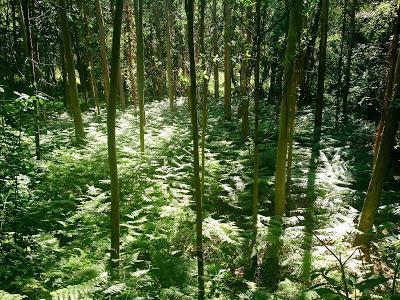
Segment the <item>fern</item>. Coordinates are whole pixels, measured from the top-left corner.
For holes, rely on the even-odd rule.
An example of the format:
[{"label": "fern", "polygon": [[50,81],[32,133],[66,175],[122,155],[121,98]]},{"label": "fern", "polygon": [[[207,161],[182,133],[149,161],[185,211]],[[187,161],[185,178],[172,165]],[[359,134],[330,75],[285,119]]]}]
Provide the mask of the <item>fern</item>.
[{"label": "fern", "polygon": [[0,290],[0,300],[18,300],[27,298],[28,297],[23,295],[17,294],[11,294],[3,290]]},{"label": "fern", "polygon": [[88,297],[98,289],[98,280],[97,278],[81,284],[75,285],[71,285],[61,289],[51,292],[52,299],[55,300],[74,300],[83,299]]}]

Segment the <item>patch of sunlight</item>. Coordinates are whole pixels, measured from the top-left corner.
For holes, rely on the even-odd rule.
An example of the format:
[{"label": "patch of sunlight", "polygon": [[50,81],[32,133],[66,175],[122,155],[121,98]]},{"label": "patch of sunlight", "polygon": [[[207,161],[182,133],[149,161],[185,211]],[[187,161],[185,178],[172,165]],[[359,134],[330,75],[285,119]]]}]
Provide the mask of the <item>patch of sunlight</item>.
[{"label": "patch of sunlight", "polygon": [[232,222],[225,222],[208,217],[204,220],[203,225],[203,235],[208,238],[215,243],[221,243],[225,242],[231,244],[237,244],[238,242],[240,229]]}]

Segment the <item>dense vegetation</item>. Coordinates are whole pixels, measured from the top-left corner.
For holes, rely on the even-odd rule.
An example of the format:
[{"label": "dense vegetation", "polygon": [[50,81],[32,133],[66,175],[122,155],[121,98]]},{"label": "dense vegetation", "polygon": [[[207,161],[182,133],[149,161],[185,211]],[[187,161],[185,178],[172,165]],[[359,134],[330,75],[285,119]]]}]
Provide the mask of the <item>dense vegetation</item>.
[{"label": "dense vegetation", "polygon": [[400,5],[397,0],[109,0],[0,0],[0,299],[364,299],[400,299],[400,50]]}]

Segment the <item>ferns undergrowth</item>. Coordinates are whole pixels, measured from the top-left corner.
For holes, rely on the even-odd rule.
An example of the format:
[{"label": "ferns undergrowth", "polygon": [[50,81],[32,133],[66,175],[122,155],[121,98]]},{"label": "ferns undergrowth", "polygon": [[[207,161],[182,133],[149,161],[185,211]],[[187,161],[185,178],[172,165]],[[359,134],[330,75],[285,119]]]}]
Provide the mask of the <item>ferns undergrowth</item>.
[{"label": "ferns undergrowth", "polygon": [[[190,127],[183,99],[176,114],[170,116],[166,102],[154,102],[146,105],[146,156],[139,155],[138,119],[132,111],[120,112],[117,122],[118,159],[121,188],[121,276],[119,281],[111,281],[107,274],[109,254],[109,194],[105,118],[86,114],[87,142],[85,146],[74,146],[68,141],[73,132],[65,115],[55,116],[49,125],[51,129],[43,139],[44,149],[48,149],[43,161],[37,164],[30,175],[30,208],[25,217],[29,230],[27,247],[15,249],[15,255],[8,259],[2,253],[0,260],[16,266],[35,264],[35,273],[25,273],[17,269],[0,283],[0,299],[116,299],[194,299],[196,292],[196,280],[194,216],[191,186],[192,177]],[[372,128],[367,126],[349,128],[339,134],[327,126],[319,152],[312,156],[309,132],[312,116],[309,111],[300,111],[295,148],[292,203],[291,210],[284,222],[284,231],[277,233],[271,222],[276,141],[276,129],[270,112],[264,108],[264,119],[269,121],[262,124],[263,140],[261,144],[260,205],[258,248],[259,267],[255,279],[250,280],[245,276],[249,257],[249,241],[251,226],[251,164],[251,143],[245,144],[240,138],[238,122],[224,124],[219,109],[210,112],[206,154],[204,233],[205,243],[206,289],[209,299],[265,299],[274,295],[278,299],[294,299],[314,283],[321,283],[321,278],[310,274],[318,270],[329,270],[334,278],[340,276],[335,259],[328,252],[326,246],[345,257],[350,255],[350,237],[353,233],[357,212],[353,207],[359,205],[367,180],[369,156],[364,146],[357,143],[372,133]],[[364,277],[367,272],[357,252],[348,265],[348,272]],[[276,274],[266,273],[265,266],[275,266],[269,253],[271,245],[278,240],[280,245]],[[304,294],[312,299],[318,293],[310,291]],[[312,227],[306,225],[311,213],[313,217]],[[314,238],[313,234],[318,235],[325,245]],[[273,278],[272,284],[265,276]],[[10,241],[15,238],[9,233]]]}]

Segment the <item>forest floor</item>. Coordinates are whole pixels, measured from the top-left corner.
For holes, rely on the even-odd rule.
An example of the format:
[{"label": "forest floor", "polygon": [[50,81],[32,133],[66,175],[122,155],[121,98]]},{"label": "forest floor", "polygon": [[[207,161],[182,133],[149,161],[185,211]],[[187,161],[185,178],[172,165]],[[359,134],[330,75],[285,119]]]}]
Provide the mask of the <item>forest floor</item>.
[{"label": "forest floor", "polygon": [[[86,145],[73,145],[73,128],[68,114],[48,116],[48,131],[42,138],[43,159],[25,179],[27,183],[25,191],[31,200],[24,221],[28,228],[31,246],[28,250],[14,249],[9,259],[13,267],[6,283],[0,283],[0,289],[28,296],[30,300],[43,298],[64,299],[194,299],[196,291],[195,232],[195,213],[191,194],[192,168],[191,128],[185,101],[180,99],[176,113],[170,114],[166,100],[146,104],[145,156],[139,154],[138,117],[129,109],[118,114],[117,123],[118,163],[121,193],[121,280],[112,282],[107,274],[110,227],[109,213],[110,207],[105,114],[99,116],[89,113],[84,114],[87,136]],[[324,293],[348,294],[354,300],[369,285],[378,292],[390,288],[392,272],[384,260],[379,264],[373,259],[387,244],[400,243],[400,238],[393,235],[389,225],[380,230],[380,239],[368,263],[351,244],[359,209],[369,181],[373,124],[354,119],[349,126],[338,131],[333,126],[325,126],[319,150],[312,151],[311,137],[313,124],[311,111],[301,110],[298,117],[294,151],[293,183],[288,216],[284,221],[284,232],[278,232],[271,222],[277,133],[273,112],[264,107],[261,127],[262,137],[260,148],[260,212],[258,226],[258,252],[259,268],[253,278],[247,277],[249,261],[249,239],[251,234],[252,168],[252,142],[244,143],[240,136],[240,124],[236,118],[229,122],[222,119],[222,107],[210,111],[206,143],[206,162],[204,208],[204,231],[206,294],[209,299],[295,299],[302,295],[307,299],[313,299]],[[400,190],[397,178],[384,195],[378,223],[396,222],[396,215],[388,215],[386,208],[394,206]],[[347,285],[343,285],[338,261],[332,253],[344,262]],[[269,250],[279,237],[279,256],[274,259]],[[303,292],[314,285],[313,291]],[[379,284],[371,285],[372,279]]]}]

